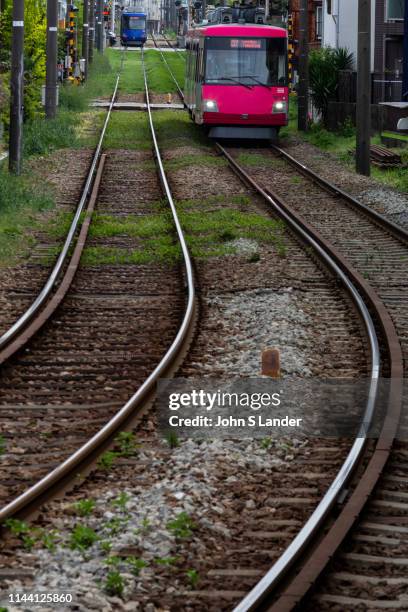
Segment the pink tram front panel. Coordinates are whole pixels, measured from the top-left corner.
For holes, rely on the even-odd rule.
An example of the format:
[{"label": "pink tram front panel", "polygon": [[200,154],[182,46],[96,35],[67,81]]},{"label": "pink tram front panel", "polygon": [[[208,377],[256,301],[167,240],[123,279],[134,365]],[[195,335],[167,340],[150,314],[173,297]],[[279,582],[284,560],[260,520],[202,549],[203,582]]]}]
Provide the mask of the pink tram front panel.
[{"label": "pink tram front panel", "polygon": [[186,101],[195,123],[211,126],[273,126],[277,128],[287,124],[288,106],[287,65],[287,33],[284,29],[261,25],[245,24],[221,24],[190,30],[187,42],[187,60],[185,93]]}]

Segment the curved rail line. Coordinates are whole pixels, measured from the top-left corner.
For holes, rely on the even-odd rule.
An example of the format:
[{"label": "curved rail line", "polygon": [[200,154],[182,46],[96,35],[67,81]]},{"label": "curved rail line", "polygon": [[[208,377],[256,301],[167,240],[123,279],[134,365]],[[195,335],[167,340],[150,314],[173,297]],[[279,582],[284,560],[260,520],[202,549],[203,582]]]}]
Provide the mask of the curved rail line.
[{"label": "curved rail line", "polygon": [[[159,378],[169,375],[178,364],[178,360],[188,345],[192,334],[194,325],[195,299],[194,276],[190,257],[164,170],[154,128],[150,106],[146,73],[142,51],[144,78],[149,117],[149,121],[153,143],[155,156],[162,185],[170,206],[183,255],[186,284],[187,302],[183,318],[175,338],[165,354],[159,363],[144,382],[134,394],[109,422],[81,447],[57,467],[15,499],[0,510],[0,523],[13,516],[26,516],[30,513],[36,511],[41,504],[62,489],[80,473],[84,474],[93,460],[107,447],[117,433],[124,426],[141,413],[143,409],[154,394],[155,386]],[[102,139],[98,147],[98,157],[102,146]],[[105,124],[103,134],[107,130]],[[81,202],[86,200],[84,195]],[[115,96],[117,89],[117,82],[115,90]],[[114,96],[111,103],[113,107]],[[93,173],[94,166],[90,169]]]},{"label": "curved rail line", "polygon": [[[172,70],[164,56],[164,55],[161,49],[157,46],[156,42],[155,42],[156,46],[167,69],[173,81],[174,82],[179,95],[185,107],[186,108],[187,108],[183,91],[180,86]],[[156,40],[153,38],[154,42]]]},{"label": "curved rail line", "polygon": [[[169,48],[170,48],[177,53],[180,58],[181,56],[185,62],[186,58],[184,53],[168,39],[166,35],[162,34],[159,35],[164,39],[164,40],[167,44]],[[158,50],[160,48],[157,40],[154,34],[152,32],[151,36],[155,46]]]},{"label": "curved rail line", "polygon": [[[357,306],[365,325],[370,344],[371,356],[371,383],[365,413],[361,422],[369,425],[374,413],[380,368],[378,343],[369,309],[373,312],[382,329],[386,343],[391,369],[391,383],[387,414],[375,449],[364,472],[345,505],[318,548],[303,566],[301,572],[293,582],[294,586],[286,590],[284,595],[274,606],[275,611],[290,610],[305,595],[336,551],[352,526],[379,478],[390,452],[398,427],[402,395],[403,357],[396,330],[388,312],[376,293],[359,273],[351,268],[345,258],[275,194],[262,188],[243,170],[226,150],[217,143],[217,148],[227,159],[233,170],[271,205],[274,211],[312,247],[339,278]],[[323,525],[341,494],[345,490],[363,455],[366,444],[365,429],[355,440],[348,456],[326,494],[296,537],[269,571],[236,608],[234,612],[241,612],[258,609],[266,601],[270,602],[272,596],[296,561],[314,545]]]},{"label": "curved rail line", "polygon": [[361,202],[356,198],[322,177],[315,172],[310,168],[301,162],[297,160],[282,148],[276,145],[271,145],[272,150],[287,161],[297,170],[305,176],[310,179],[331,194],[340,197],[352,207],[367,216],[372,221],[405,242],[408,242],[408,230],[407,230],[386,218]]},{"label": "curved rail line", "polygon": [[[237,163],[221,145],[216,143],[217,150],[223,154],[238,177],[257,192],[290,227],[308,243],[340,280],[355,304],[363,320],[369,342],[371,357],[371,367],[370,384],[365,413],[362,419],[362,432],[355,440],[349,454],[329,489],[296,537],[269,571],[237,606],[234,612],[246,612],[271,603],[276,596],[276,591],[303,553],[310,555],[300,572],[273,608],[277,612],[292,609],[305,595],[320,575],[357,519],[369,496],[378,481],[389,455],[398,427],[402,398],[403,356],[395,326],[385,306],[371,286],[366,281],[329,242],[325,240],[307,223],[271,191],[262,189]],[[376,322],[380,325],[385,341],[389,361],[391,382],[388,400],[388,409],[378,441],[365,469],[351,495],[347,495],[347,487],[366,450],[366,427],[372,420],[376,404],[380,371],[379,344],[370,311],[375,314]],[[277,151],[330,192],[343,197],[352,205],[369,215],[371,219],[406,240],[408,233],[362,204],[351,196],[323,179],[295,160],[280,148],[274,147]],[[332,524],[323,540],[311,555],[322,527],[331,515],[334,506],[342,493],[346,493],[346,501],[338,517]],[[170,69],[168,69],[179,91],[179,85]]]},{"label": "curved rail line", "polygon": [[[56,262],[44,286],[32,304],[21,316],[0,338],[0,364],[2,363],[23,346],[33,335],[38,329],[38,315],[51,295],[56,286],[72,245],[74,241],[79,224],[81,216],[94,180],[94,175],[98,165],[101,154],[103,142],[114,104],[117,94],[120,76],[118,74],[116,81],[114,90],[105,120],[81,197],[62,249]],[[31,328],[26,327],[37,316],[36,324]],[[41,325],[46,321],[43,318]]]}]

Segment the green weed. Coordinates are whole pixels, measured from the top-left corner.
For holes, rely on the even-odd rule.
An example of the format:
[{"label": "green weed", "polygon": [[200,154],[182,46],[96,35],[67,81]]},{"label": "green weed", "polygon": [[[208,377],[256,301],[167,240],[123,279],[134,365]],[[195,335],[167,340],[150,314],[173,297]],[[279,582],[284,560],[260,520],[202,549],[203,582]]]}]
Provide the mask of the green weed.
[{"label": "green weed", "polygon": [[84,500],[80,500],[74,504],[74,509],[75,511],[78,515],[83,517],[88,516],[92,513],[95,507],[96,502],[92,499],[82,499]]},{"label": "green weed", "polygon": [[126,558],[126,563],[128,564],[133,575],[138,576],[143,568],[147,566],[147,562],[142,559],[138,558],[135,557],[135,556],[131,556]]},{"label": "green weed", "polygon": [[119,455],[117,452],[113,451],[106,451],[100,458],[98,462],[98,466],[101,468],[106,470],[111,468],[118,457]]},{"label": "green weed", "polygon": [[85,550],[94,544],[98,539],[98,535],[94,530],[87,526],[81,524],[77,524],[74,528],[71,534],[69,541],[69,545],[71,549],[81,551]]},{"label": "green weed", "polygon": [[137,454],[141,444],[137,444],[135,436],[133,432],[127,432],[123,431],[118,434],[115,439],[116,444],[119,446],[121,456],[125,457],[129,457],[133,456]]},{"label": "green weed", "polygon": [[170,448],[172,449],[176,448],[180,446],[180,442],[176,432],[172,430],[169,430],[166,434],[166,440]]},{"label": "green weed", "polygon": [[169,531],[177,538],[187,538],[191,536],[193,531],[197,527],[193,520],[189,517],[187,513],[183,511],[184,512],[179,513],[175,519],[168,522],[166,526]]},{"label": "green weed", "polygon": [[126,510],[126,505],[130,499],[130,497],[126,492],[122,492],[117,498],[112,501],[112,505],[118,508],[123,512],[127,511]]},{"label": "green weed", "polygon": [[19,537],[30,532],[31,527],[24,521],[17,519],[9,518],[4,522],[4,526],[9,529],[13,535]]},{"label": "green weed", "polygon": [[140,528],[134,530],[135,535],[147,534],[151,531],[152,527],[151,523],[146,516],[142,521],[141,526]]},{"label": "green weed", "polygon": [[110,519],[104,526],[109,533],[109,535],[117,535],[123,528],[127,523],[128,519],[117,517]]},{"label": "green weed", "polygon": [[106,593],[112,596],[117,596],[121,597],[123,593],[124,589],[124,581],[122,576],[119,571],[115,570],[110,572],[109,572],[106,578],[104,589]]},{"label": "green weed", "polygon": [[200,579],[198,571],[194,569],[190,569],[186,571],[186,575],[192,588],[196,587]]},{"label": "green weed", "polygon": [[155,563],[159,565],[170,566],[174,565],[177,562],[178,558],[176,557],[159,557],[154,559]]},{"label": "green weed", "polygon": [[110,567],[116,567],[120,564],[121,560],[122,559],[118,556],[114,555],[115,556],[111,556],[106,559],[105,558],[104,564]]},{"label": "green weed", "polygon": [[238,162],[244,165],[258,167],[270,167],[275,158],[272,157],[272,156],[255,153],[240,153],[238,157]]},{"label": "green weed", "polygon": [[100,547],[103,552],[108,553],[111,551],[112,547],[112,543],[107,540],[103,540],[105,541],[100,542]]}]

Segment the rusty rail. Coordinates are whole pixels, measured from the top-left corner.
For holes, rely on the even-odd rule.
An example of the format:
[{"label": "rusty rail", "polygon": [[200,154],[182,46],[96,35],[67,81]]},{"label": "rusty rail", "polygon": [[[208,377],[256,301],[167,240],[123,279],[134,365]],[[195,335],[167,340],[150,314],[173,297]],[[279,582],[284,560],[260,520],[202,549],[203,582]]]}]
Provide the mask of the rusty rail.
[{"label": "rusty rail", "polygon": [[[156,159],[162,185],[171,209],[177,233],[182,249],[186,282],[187,303],[182,321],[173,342],[157,366],[135,393],[104,427],[74,453],[39,481],[0,510],[0,523],[13,516],[25,516],[38,510],[39,506],[57,493],[76,481],[78,474],[84,475],[92,463],[113,440],[115,435],[133,419],[141,416],[144,409],[153,396],[158,379],[173,373],[188,346],[193,334],[195,319],[195,293],[193,269],[189,254],[168,183],[166,178],[154,129],[149,99],[146,73],[143,58],[143,67],[150,126]],[[99,182],[95,182],[93,193],[84,225],[90,222],[90,209],[96,199]],[[78,239],[78,249],[83,246],[86,228]],[[102,167],[97,175],[102,176]],[[75,252],[73,257],[80,258]],[[70,282],[63,280],[62,285]],[[70,275],[70,266],[66,272]]]},{"label": "rusty rail", "polygon": [[[356,305],[364,322],[371,350],[371,383],[365,413],[361,422],[370,423],[374,411],[380,368],[379,351],[374,326],[369,309],[374,313],[384,335],[391,368],[391,380],[387,414],[375,449],[362,475],[344,506],[321,542],[316,546],[322,527],[327,520],[341,492],[345,490],[356,467],[360,462],[364,452],[366,439],[364,433],[355,440],[347,458],[329,489],[309,519],[290,545],[262,579],[236,607],[234,612],[245,612],[267,606],[276,612],[289,611],[302,600],[334,554],[357,519],[377,481],[388,458],[398,427],[402,397],[403,359],[397,333],[389,313],[373,289],[357,271],[353,269],[338,251],[274,193],[263,189],[242,169],[227,151],[217,143],[217,148],[227,159],[234,172],[257,192],[288,225],[309,244],[340,279]],[[299,559],[304,561],[300,572],[288,578],[288,585],[276,601],[278,590]]]}]

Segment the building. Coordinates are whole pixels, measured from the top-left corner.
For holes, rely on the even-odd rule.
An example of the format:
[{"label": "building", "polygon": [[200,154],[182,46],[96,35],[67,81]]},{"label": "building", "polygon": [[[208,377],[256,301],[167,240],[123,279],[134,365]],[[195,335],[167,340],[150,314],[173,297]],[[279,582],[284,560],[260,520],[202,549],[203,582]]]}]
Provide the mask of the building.
[{"label": "building", "polygon": [[403,49],[404,27],[404,10],[405,0],[376,0],[375,23],[375,39],[374,70],[378,73],[395,73],[397,77],[403,70]]},{"label": "building", "polygon": [[[320,47],[322,38],[322,4],[323,0],[308,0],[308,14],[309,36],[309,48],[311,49]],[[290,15],[292,19],[293,35],[295,46],[295,55],[298,55],[298,43],[300,35],[300,10],[301,0],[291,0],[289,7]]]},{"label": "building", "polygon": [[[333,48],[347,48],[353,55],[356,66],[357,52],[358,16],[358,0],[323,0],[322,7],[322,46],[329,46]],[[374,45],[376,5],[376,0],[371,0],[371,38],[372,42],[371,51],[371,70],[374,70],[374,64],[375,50]]]}]

